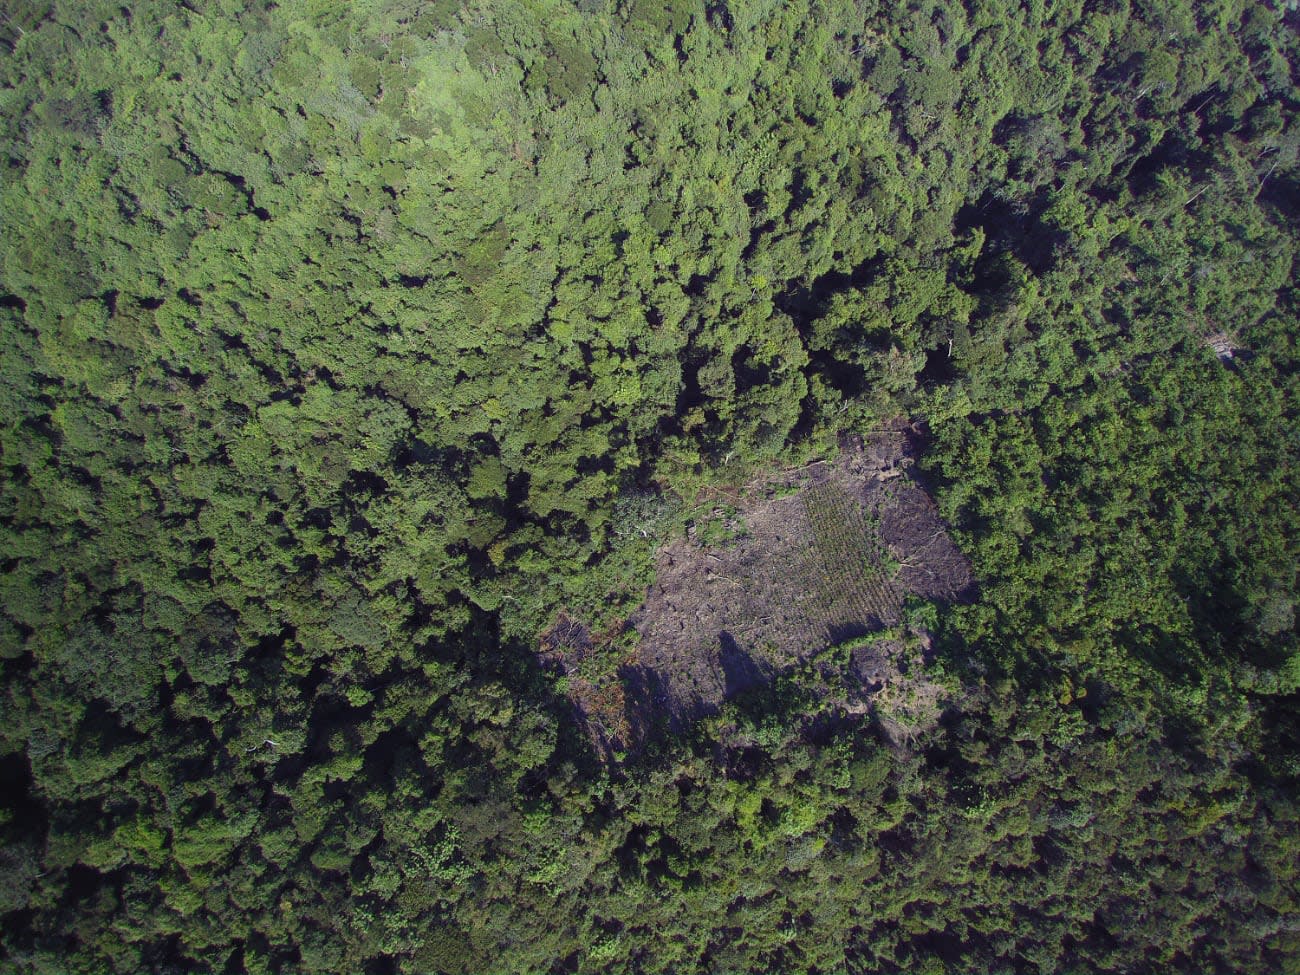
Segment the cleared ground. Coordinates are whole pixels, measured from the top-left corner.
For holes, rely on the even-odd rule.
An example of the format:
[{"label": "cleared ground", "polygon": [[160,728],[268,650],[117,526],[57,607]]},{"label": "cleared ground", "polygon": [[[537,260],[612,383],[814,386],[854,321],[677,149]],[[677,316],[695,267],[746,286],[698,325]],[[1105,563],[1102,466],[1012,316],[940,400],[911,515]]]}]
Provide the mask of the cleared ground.
[{"label": "cleared ground", "polygon": [[[906,596],[951,600],[971,587],[970,568],[949,538],[931,500],[909,475],[919,434],[901,422],[863,441],[846,442],[839,459],[751,483],[724,503],[704,504],[686,536],[666,543],[658,554],[656,579],[640,609],[626,622],[637,636],[635,650],[622,658],[616,677],[571,679],[570,693],[598,743],[615,749],[637,744],[659,728],[681,731],[693,720],[717,712],[720,703],[806,662],[828,647],[898,625]],[[603,650],[579,622],[563,617],[542,639],[547,658],[569,669]],[[899,684],[898,653],[870,653],[877,693]],[[859,681],[869,693],[873,679],[863,672]]]}]

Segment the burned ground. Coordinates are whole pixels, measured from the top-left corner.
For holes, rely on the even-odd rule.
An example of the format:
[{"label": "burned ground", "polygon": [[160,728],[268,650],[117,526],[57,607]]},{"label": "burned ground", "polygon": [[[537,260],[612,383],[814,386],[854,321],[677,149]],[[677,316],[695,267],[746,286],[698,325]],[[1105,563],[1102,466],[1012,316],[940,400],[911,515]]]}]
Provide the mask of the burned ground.
[{"label": "burned ground", "polygon": [[[704,503],[684,536],[665,543],[658,553],[655,581],[627,625],[636,647],[620,655],[615,676],[574,676],[569,693],[595,740],[612,750],[636,745],[658,730],[681,731],[698,718],[717,713],[722,702],[764,685],[828,649],[900,625],[905,598],[954,600],[972,585],[968,563],[949,538],[933,502],[909,474],[917,447],[916,430],[901,422],[866,439],[846,441],[838,459],[753,481],[725,502]],[[858,690],[880,692],[911,682],[910,697],[917,698],[918,676],[902,680],[905,655],[888,641],[869,651],[865,644],[842,676],[855,687],[849,697],[861,702]],[[543,653],[576,675],[590,655],[606,652],[580,624],[563,616],[543,637]],[[870,657],[873,675],[861,664]]]}]

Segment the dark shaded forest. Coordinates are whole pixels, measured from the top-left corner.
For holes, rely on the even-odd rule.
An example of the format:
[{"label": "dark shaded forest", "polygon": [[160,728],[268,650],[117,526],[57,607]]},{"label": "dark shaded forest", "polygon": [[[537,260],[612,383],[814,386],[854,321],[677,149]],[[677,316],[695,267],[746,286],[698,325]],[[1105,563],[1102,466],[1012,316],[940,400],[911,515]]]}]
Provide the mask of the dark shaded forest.
[{"label": "dark shaded forest", "polygon": [[[653,972],[1282,971],[1300,967],[1300,651],[1295,618],[1299,545],[1300,12],[1293,1],[687,0],[8,0],[0,14],[0,961],[7,971]],[[636,682],[692,650],[689,628],[656,651],[653,585],[673,552],[687,552],[698,618],[729,591],[722,569],[828,591],[834,627],[786,656],[746,648],[744,603],[720,607],[694,642],[718,660],[725,694],[673,721]],[[928,564],[892,540],[888,515],[850,504],[857,492],[926,509],[961,592],[924,583]],[[798,572],[748,554],[782,530],[782,496],[810,525]],[[859,462],[844,448],[906,427],[908,470]],[[835,488],[788,479],[819,464],[877,479]],[[633,731],[601,737],[590,717],[619,712]]]}]

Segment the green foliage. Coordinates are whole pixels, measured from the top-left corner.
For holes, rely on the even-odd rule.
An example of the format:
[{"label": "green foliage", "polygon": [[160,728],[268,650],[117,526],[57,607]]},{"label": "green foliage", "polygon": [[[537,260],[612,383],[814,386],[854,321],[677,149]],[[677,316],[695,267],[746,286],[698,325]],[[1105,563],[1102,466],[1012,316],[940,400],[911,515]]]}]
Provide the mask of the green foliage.
[{"label": "green foliage", "polygon": [[[1297,643],[1296,225],[1300,153],[1294,5],[1149,3],[702,4],[688,0],[242,4],[184,3],[11,2],[0,15],[0,691],[0,907],[6,963],[16,971],[271,970],[1282,970],[1297,964]],[[692,520],[701,542],[722,545],[744,526],[702,491],[827,454],[838,438],[902,413],[928,420],[925,473],[980,582],[968,604],[902,609],[945,720],[910,741],[884,733],[937,701],[882,696],[863,709],[831,704],[820,667],[850,667],[855,645],[844,642],[682,734],[640,741],[616,763],[594,753],[573,710],[586,672],[635,674],[634,614],[655,571],[656,549]],[[535,641],[562,609],[593,623],[609,654],[557,678],[539,668]],[[897,568],[842,511],[813,511],[825,558]]]}]

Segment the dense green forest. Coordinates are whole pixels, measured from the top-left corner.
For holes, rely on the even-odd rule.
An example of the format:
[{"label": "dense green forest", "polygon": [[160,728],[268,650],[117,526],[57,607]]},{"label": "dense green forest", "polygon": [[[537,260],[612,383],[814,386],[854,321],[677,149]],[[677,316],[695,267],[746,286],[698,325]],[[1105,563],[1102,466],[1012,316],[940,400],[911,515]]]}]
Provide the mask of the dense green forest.
[{"label": "dense green forest", "polygon": [[[1293,0],[789,0],[8,0],[0,16],[0,967],[8,971],[655,972],[1280,971],[1300,968],[1300,653],[1295,610],[1300,554],[1300,290],[1300,11]],[[923,442],[911,475],[929,491],[975,581],[955,599],[910,598],[892,635],[940,710],[902,737],[882,705],[846,707],[825,676],[863,647],[860,633],[676,723],[627,689],[642,607],[664,544],[737,545],[744,513],[708,500],[822,460],[902,417]],[[574,704],[576,683],[627,696],[641,730],[601,749]],[[596,636],[578,674],[546,665],[543,636],[571,619]],[[850,560],[870,545],[833,539]]]}]

